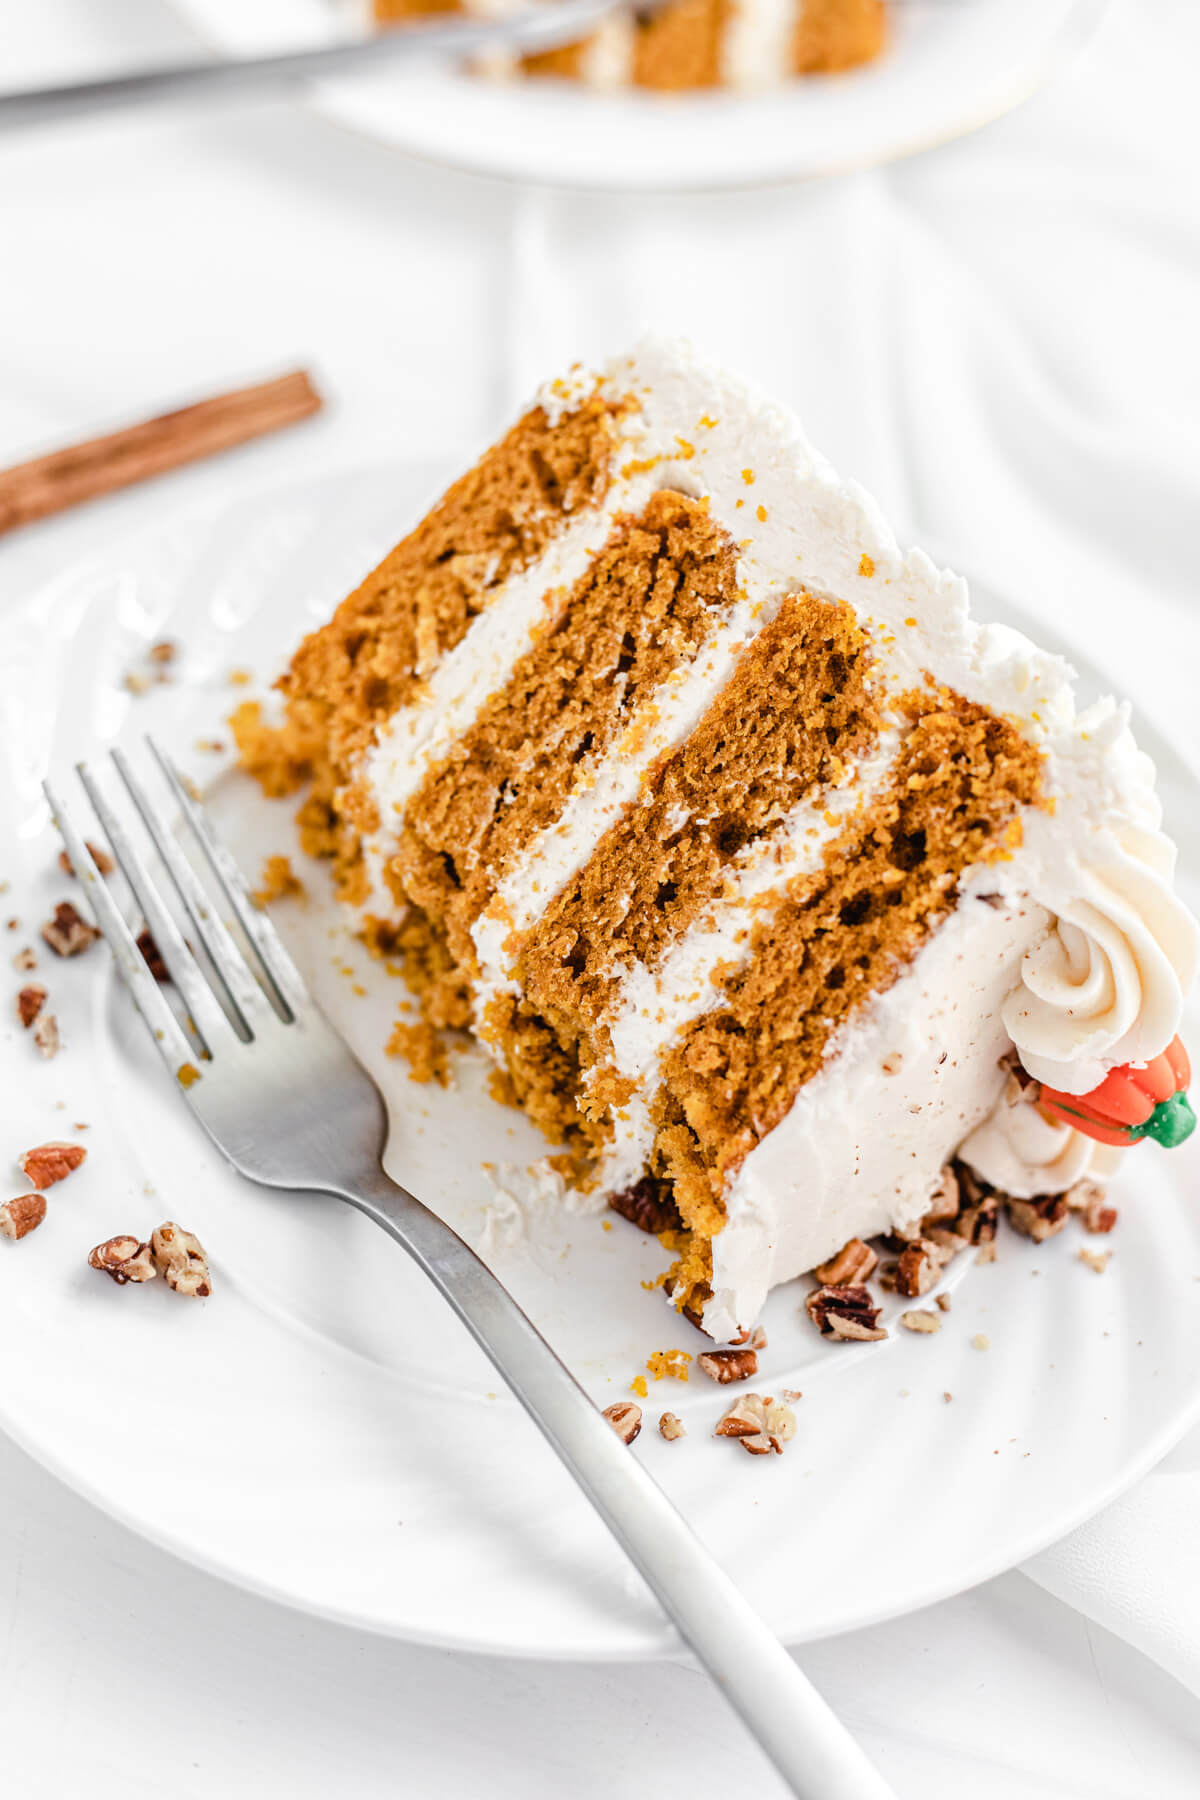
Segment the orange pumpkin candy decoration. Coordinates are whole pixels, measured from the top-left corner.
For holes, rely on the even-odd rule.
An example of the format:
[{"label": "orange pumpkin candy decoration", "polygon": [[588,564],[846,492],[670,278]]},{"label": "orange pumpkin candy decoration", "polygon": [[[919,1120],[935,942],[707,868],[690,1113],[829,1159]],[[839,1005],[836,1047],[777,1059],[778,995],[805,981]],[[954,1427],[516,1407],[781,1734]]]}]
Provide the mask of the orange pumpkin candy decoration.
[{"label": "orange pumpkin candy decoration", "polygon": [[1102,1083],[1086,1095],[1079,1096],[1043,1087],[1038,1101],[1043,1110],[1104,1145],[1133,1146],[1149,1136],[1167,1149],[1183,1143],[1196,1127],[1196,1117],[1184,1091],[1190,1080],[1190,1063],[1185,1049],[1178,1035],[1162,1054],[1142,1067],[1130,1063],[1111,1070]]}]

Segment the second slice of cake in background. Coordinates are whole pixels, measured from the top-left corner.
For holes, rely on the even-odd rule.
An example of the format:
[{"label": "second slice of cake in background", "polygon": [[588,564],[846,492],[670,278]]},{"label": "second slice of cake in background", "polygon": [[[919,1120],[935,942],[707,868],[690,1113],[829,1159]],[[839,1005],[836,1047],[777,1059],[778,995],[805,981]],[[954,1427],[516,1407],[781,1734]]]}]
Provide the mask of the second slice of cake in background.
[{"label": "second slice of cake in background", "polygon": [[[670,4],[647,8],[620,6],[584,41],[519,59],[497,50],[481,59],[484,71],[495,76],[525,75],[564,77],[598,88],[636,87],[666,91],[728,87],[750,91],[770,87],[797,75],[828,74],[870,62],[883,51],[886,32],[885,0],[671,0]],[[526,12],[532,0],[375,0],[375,15],[380,24],[399,24],[430,13],[462,12],[488,18]]]}]

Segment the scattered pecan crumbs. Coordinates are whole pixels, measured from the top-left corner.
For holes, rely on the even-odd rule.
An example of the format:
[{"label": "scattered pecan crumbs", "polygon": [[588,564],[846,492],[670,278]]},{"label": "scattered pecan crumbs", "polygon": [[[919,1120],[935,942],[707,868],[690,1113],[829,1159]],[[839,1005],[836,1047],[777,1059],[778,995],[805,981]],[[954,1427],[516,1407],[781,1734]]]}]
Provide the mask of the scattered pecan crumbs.
[{"label": "scattered pecan crumbs", "polygon": [[53,919],[41,927],[41,936],[55,953],[64,957],[72,957],[86,952],[101,935],[97,929],[82,918],[72,902],[60,902],[56,907]]},{"label": "scattered pecan crumbs", "polygon": [[1066,1191],[1064,1198],[1069,1209],[1080,1214],[1086,1230],[1094,1234],[1106,1234],[1112,1231],[1118,1220],[1117,1209],[1107,1204],[1105,1190],[1099,1183],[1085,1178]]},{"label": "scattered pecan crumbs", "polygon": [[990,1340],[986,1334],[982,1333],[976,1333],[971,1340],[974,1348],[980,1351],[987,1351],[990,1347]]},{"label": "scattered pecan crumbs", "polygon": [[795,1416],[791,1408],[771,1398],[752,1393],[741,1396],[717,1424],[714,1435],[737,1438],[747,1452],[754,1455],[781,1454],[784,1444],[794,1436],[796,1424]]},{"label": "scattered pecan crumbs", "polygon": [[815,1268],[814,1272],[818,1281],[827,1286],[859,1285],[868,1280],[875,1270],[879,1261],[878,1253],[869,1245],[859,1238],[851,1238],[834,1257]]},{"label": "scattered pecan crumbs", "polygon": [[192,1233],[169,1221],[156,1229],[150,1241],[155,1266],[173,1290],[188,1297],[208,1297],[211,1293],[211,1278],[206,1255],[198,1239]]},{"label": "scattered pecan crumbs", "polygon": [[962,1203],[960,1184],[954,1166],[946,1163],[941,1172],[938,1187],[931,1196],[922,1219],[922,1229],[935,1224],[947,1223],[957,1217]]},{"label": "scattered pecan crumbs", "polygon": [[922,1310],[908,1310],[901,1314],[899,1321],[900,1325],[911,1332],[921,1334],[934,1334],[941,1330],[941,1318],[936,1311]]},{"label": "scattered pecan crumbs", "polygon": [[[86,846],[101,876],[108,876],[114,872],[115,864],[108,852],[87,839]],[[58,865],[65,874],[73,878],[76,874],[68,853],[65,847],[58,855]]]},{"label": "scattered pecan crumbs", "polygon": [[25,946],[16,952],[12,960],[14,969],[20,972],[28,972],[34,970],[37,966],[36,956],[31,946]]},{"label": "scattered pecan crumbs", "polygon": [[721,1350],[701,1354],[696,1358],[698,1368],[711,1379],[723,1385],[748,1379],[758,1374],[758,1358],[755,1349],[739,1349]]},{"label": "scattered pecan crumbs", "polygon": [[1069,1209],[1065,1194],[1039,1196],[1030,1200],[1007,1198],[1006,1209],[1010,1222],[1018,1232],[1040,1243],[1064,1228],[1068,1219]]},{"label": "scattered pecan crumbs", "polygon": [[43,1012],[37,1019],[32,1032],[33,1042],[42,1056],[48,1059],[56,1056],[62,1047],[62,1039],[55,1014]]},{"label": "scattered pecan crumbs", "polygon": [[155,1278],[157,1272],[150,1244],[130,1234],[120,1234],[91,1249],[88,1258],[89,1266],[108,1275],[120,1286],[130,1282],[141,1283]]},{"label": "scattered pecan crumbs", "polygon": [[626,1445],[631,1444],[640,1433],[642,1422],[642,1409],[633,1402],[620,1401],[604,1409],[603,1416]]},{"label": "scattered pecan crumbs", "polygon": [[1099,1251],[1085,1247],[1078,1250],[1079,1260],[1084,1263],[1096,1273],[1101,1274],[1105,1272],[1112,1255],[1110,1250]]},{"label": "scattered pecan crumbs", "polygon": [[682,1224],[682,1219],[664,1184],[652,1176],[645,1176],[633,1186],[609,1198],[609,1207],[644,1232],[656,1235],[668,1230],[679,1230]]},{"label": "scattered pecan crumbs", "polygon": [[47,990],[39,984],[29,984],[18,992],[16,1004],[17,1015],[23,1028],[28,1029],[33,1025],[44,1005],[47,998]]},{"label": "scattered pecan crumbs", "polygon": [[874,1304],[868,1289],[863,1286],[823,1286],[812,1290],[805,1298],[805,1308],[824,1337],[844,1341],[876,1341],[887,1337],[887,1331],[878,1324],[880,1308]]},{"label": "scattered pecan crumbs", "polygon": [[678,1416],[671,1412],[666,1411],[661,1414],[659,1421],[659,1431],[661,1436],[668,1441],[674,1441],[686,1435],[685,1428]]},{"label": "scattered pecan crumbs", "polygon": [[150,675],[138,669],[129,669],[124,676],[124,684],[127,690],[136,696],[149,692],[154,683]]},{"label": "scattered pecan crumbs", "polygon": [[936,1306],[944,1313],[948,1313],[951,1309],[951,1296],[947,1292],[936,1296],[935,1301]]},{"label": "scattered pecan crumbs", "polygon": [[12,1240],[19,1240],[35,1229],[45,1218],[47,1209],[46,1202],[40,1193],[34,1192],[19,1196],[0,1206],[0,1235]]},{"label": "scattered pecan crumbs", "polygon": [[19,1165],[27,1179],[40,1191],[64,1179],[85,1161],[88,1152],[84,1146],[66,1142],[52,1141],[26,1151],[19,1159]]},{"label": "scattered pecan crumbs", "polygon": [[137,947],[153,978],[160,984],[168,984],[172,979],[155,940],[148,928],[144,928],[139,934],[136,941]]},{"label": "scattered pecan crumbs", "polygon": [[163,640],[151,646],[147,654],[150,661],[158,665],[166,665],[174,662],[178,653],[178,646],[173,640]]},{"label": "scattered pecan crumbs", "polygon": [[952,1247],[940,1244],[935,1239],[923,1237],[906,1246],[896,1267],[895,1282],[896,1290],[906,1298],[922,1297],[936,1284],[946,1263],[960,1246],[956,1244]]},{"label": "scattered pecan crumbs", "polygon": [[981,1244],[978,1249],[975,1258],[976,1264],[981,1265],[989,1264],[995,1261],[997,1253],[995,1243],[992,1239]]}]

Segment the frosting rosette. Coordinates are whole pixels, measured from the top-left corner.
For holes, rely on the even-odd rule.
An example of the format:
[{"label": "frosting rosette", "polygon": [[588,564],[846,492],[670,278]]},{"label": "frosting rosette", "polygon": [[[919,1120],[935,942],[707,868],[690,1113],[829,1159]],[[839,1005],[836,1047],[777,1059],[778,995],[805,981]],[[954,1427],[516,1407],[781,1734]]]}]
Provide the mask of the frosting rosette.
[{"label": "frosting rosette", "polygon": [[1200,934],[1190,913],[1172,890],[1175,848],[1161,832],[1130,825],[1113,835],[1109,854],[1080,866],[1077,896],[1060,907],[1047,933],[1023,958],[1020,983],[1003,1007],[1003,1021],[1027,1071],[1045,1084],[1070,1094],[1085,1094],[1097,1086],[1114,1065],[1145,1062],[1162,1053],[1178,1031],[1184,996],[1196,972]]},{"label": "frosting rosette", "polygon": [[1062,1121],[1049,1118],[1035,1104],[1023,1099],[1013,1100],[1006,1092],[985,1120],[964,1141],[958,1153],[989,1185],[1014,1198],[1027,1199],[1063,1192],[1085,1177],[1106,1183],[1118,1172],[1124,1150],[1096,1142]]}]

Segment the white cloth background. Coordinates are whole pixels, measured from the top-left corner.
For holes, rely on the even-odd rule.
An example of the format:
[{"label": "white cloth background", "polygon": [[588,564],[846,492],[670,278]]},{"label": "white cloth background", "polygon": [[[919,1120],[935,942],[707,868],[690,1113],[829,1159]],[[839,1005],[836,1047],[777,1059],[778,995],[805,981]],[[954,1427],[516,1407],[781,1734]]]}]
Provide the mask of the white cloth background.
[{"label": "white cloth background", "polygon": [[[1200,7],[1192,0],[1116,0],[1092,46],[1052,89],[984,134],[889,170],[798,190],[721,197],[570,198],[418,166],[285,104],[174,119],[145,115],[0,140],[0,462],[299,360],[313,364],[333,403],[315,425],[0,542],[0,605],[75,557],[187,500],[421,447],[458,455],[482,445],[531,385],[559,362],[621,348],[641,325],[685,331],[795,405],[832,460],[876,491],[905,534],[944,543],[965,567],[996,572],[1080,634],[1193,757],[1200,757],[1200,617],[1194,569],[1200,487],[1200,227],[1195,72],[1200,63]],[[530,1665],[422,1651],[297,1618],[173,1562],[90,1510],[0,1439],[0,1719],[5,1791],[24,1800],[78,1793],[198,1800],[244,1795],[552,1799],[652,1795],[701,1757],[706,1789],[765,1796],[778,1788],[690,1670]],[[1123,1502],[1030,1567],[914,1617],[804,1650],[802,1661],[903,1793],[935,1800],[1124,1800],[1135,1792],[1182,1800],[1200,1789],[1200,1595],[1200,1433]],[[0,80],[15,83],[187,51],[192,42],[163,0],[0,0]]]}]

